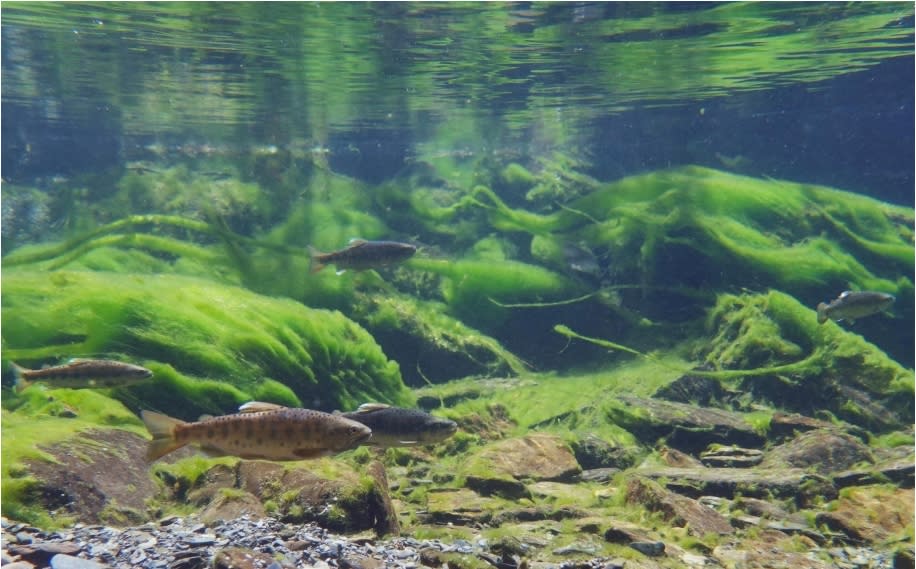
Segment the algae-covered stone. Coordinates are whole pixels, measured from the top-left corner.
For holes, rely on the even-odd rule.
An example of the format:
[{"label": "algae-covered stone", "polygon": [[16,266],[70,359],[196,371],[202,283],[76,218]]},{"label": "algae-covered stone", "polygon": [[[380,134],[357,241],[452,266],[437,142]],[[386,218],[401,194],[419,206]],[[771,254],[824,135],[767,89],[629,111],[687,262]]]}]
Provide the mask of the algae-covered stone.
[{"label": "algae-covered stone", "polygon": [[721,295],[716,306],[710,313],[708,324],[713,336],[704,349],[706,362],[719,369],[748,371],[743,388],[770,402],[798,412],[810,414],[825,409],[850,422],[879,430],[887,430],[912,422],[913,372],[903,367],[861,336],[832,323],[819,326],[813,310],[802,305],[794,298],[782,292],[772,290],[765,294]]},{"label": "algae-covered stone", "polygon": [[388,355],[405,365],[404,378],[409,385],[423,385],[425,381],[437,382],[479,374],[522,373],[525,369],[523,362],[505,348],[495,339],[469,327],[447,313],[445,306],[440,303],[424,301],[397,294],[368,294],[358,294],[353,309],[353,317],[373,333]]},{"label": "algae-covered stone", "polygon": [[231,412],[242,402],[253,399],[328,409],[349,409],[369,400],[410,406],[413,399],[401,380],[397,364],[388,360],[370,335],[362,328],[338,312],[308,308],[293,301],[263,297],[245,290],[196,279],[166,275],[144,276],[81,272],[59,272],[51,273],[3,271],[3,301],[4,357],[25,365],[39,365],[53,358],[107,354],[145,365],[156,373],[151,383],[130,388],[134,400],[139,397],[146,405],[188,419],[203,413]]},{"label": "algae-covered stone", "polygon": [[545,434],[532,434],[519,438],[509,439],[492,444],[470,459],[466,471],[480,477],[489,472],[498,478],[510,477],[516,480],[570,480],[582,470],[569,448],[559,437]]},{"label": "algae-covered stone", "polygon": [[779,468],[790,467],[811,469],[820,474],[827,475],[848,469],[859,463],[872,464],[875,460],[867,446],[852,436],[833,430],[816,430],[801,434],[793,440],[772,449],[768,452],[761,465],[764,468]]},{"label": "algae-covered stone", "polygon": [[818,525],[823,524],[833,530],[840,531],[856,541],[863,541],[869,543],[912,539],[914,512],[914,490],[894,488],[886,486],[871,486],[844,490],[832,511],[817,514],[816,521]]}]

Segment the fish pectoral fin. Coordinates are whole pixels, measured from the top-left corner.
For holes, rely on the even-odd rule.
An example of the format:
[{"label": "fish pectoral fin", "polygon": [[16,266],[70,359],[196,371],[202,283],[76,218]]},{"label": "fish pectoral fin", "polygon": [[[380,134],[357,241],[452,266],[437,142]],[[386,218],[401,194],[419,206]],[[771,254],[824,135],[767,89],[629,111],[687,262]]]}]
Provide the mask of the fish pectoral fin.
[{"label": "fish pectoral fin", "polygon": [[325,449],[321,448],[298,448],[292,450],[293,455],[301,459],[307,459],[318,458],[326,455],[329,452]]},{"label": "fish pectoral fin", "polygon": [[369,242],[365,239],[361,238],[351,238],[348,243],[349,246],[356,246],[356,247],[365,245],[365,244]]},{"label": "fish pectoral fin", "polygon": [[228,456],[226,452],[219,448],[214,446],[204,445],[200,445],[199,449],[202,453],[208,457],[213,458]]}]

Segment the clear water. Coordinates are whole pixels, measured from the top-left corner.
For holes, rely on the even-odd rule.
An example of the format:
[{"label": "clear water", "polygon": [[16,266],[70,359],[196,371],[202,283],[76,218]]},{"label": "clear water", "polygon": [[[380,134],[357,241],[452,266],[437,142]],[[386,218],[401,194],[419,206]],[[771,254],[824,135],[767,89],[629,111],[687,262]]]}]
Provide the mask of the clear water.
[{"label": "clear water", "polygon": [[390,178],[413,160],[429,156],[539,155],[556,148],[573,149],[589,158],[589,173],[602,180],[679,164],[698,164],[839,187],[903,204],[913,204],[913,4],[908,2],[854,3],[208,3],[9,3],[2,10],[2,175],[16,183],[104,170],[135,160],[243,153],[254,149],[286,149],[322,157],[334,171],[376,182]]}]

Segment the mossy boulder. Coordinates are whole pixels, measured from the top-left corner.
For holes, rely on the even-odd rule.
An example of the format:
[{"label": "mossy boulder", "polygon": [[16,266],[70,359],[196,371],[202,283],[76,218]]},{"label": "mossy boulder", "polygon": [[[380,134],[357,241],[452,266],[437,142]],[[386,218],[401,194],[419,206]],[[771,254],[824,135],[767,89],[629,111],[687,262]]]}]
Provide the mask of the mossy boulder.
[{"label": "mossy boulder", "polygon": [[906,369],[864,338],[831,321],[819,326],[814,311],[787,294],[772,290],[765,294],[721,295],[707,322],[712,339],[705,343],[701,353],[708,365],[725,370],[755,370],[742,381],[741,389],[786,409],[808,414],[825,409],[852,423],[881,430],[889,430],[912,422],[913,371]]},{"label": "mossy boulder", "polygon": [[352,317],[368,329],[391,357],[402,363],[405,383],[418,387],[428,381],[439,382],[474,375],[501,375],[507,373],[521,374],[525,371],[525,364],[493,338],[466,325],[448,313],[446,306],[438,302],[420,300],[396,293],[369,293],[356,294]]},{"label": "mossy boulder", "polygon": [[402,382],[397,364],[388,360],[373,338],[361,327],[338,312],[309,308],[290,300],[267,298],[242,289],[191,278],[166,275],[125,275],[85,272],[37,272],[3,271],[3,300],[4,358],[25,365],[39,365],[58,358],[105,354],[145,365],[156,373],[152,382],[131,388],[124,400],[163,410],[188,420],[202,413],[232,412],[240,403],[254,399],[330,410],[353,408],[366,401],[382,401],[409,406],[414,399]]}]

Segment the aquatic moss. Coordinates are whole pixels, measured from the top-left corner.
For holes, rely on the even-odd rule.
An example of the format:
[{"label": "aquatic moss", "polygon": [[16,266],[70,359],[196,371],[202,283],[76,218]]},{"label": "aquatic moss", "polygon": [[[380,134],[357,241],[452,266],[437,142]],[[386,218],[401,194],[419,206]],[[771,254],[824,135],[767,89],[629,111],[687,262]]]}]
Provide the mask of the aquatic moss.
[{"label": "aquatic moss", "polygon": [[[135,389],[145,405],[164,410],[183,407],[182,418],[196,418],[201,412],[232,411],[236,403],[265,394],[286,403],[300,402],[321,408],[353,408],[368,400],[410,405],[412,397],[401,381],[397,363],[389,362],[367,331],[338,312],[307,308],[293,301],[267,298],[245,290],[196,279],[168,275],[148,276],[66,272],[48,273],[3,271],[3,300],[4,356],[24,365],[40,365],[52,357],[115,354],[146,365],[158,373],[151,387],[138,385]],[[173,391],[155,388],[157,380],[179,392],[182,397],[173,397]],[[279,389],[278,382],[290,390]]]},{"label": "aquatic moss", "polygon": [[[120,403],[96,391],[67,389],[47,390],[42,386],[36,385],[18,394],[4,392],[1,427],[3,434],[3,443],[0,447],[0,464],[2,468],[2,513],[9,518],[32,523],[44,528],[52,528],[67,525],[71,520],[64,516],[50,516],[34,493],[40,491],[40,486],[25,466],[25,461],[54,461],[53,457],[40,449],[76,436],[81,431],[101,425],[115,426],[141,434],[146,432],[139,419]],[[63,407],[72,412],[67,417],[59,412]]]},{"label": "aquatic moss", "polygon": [[[447,314],[446,307],[440,303],[420,300],[403,295],[390,293],[368,293],[358,295],[354,308],[354,318],[368,328],[391,355],[405,366],[404,375],[413,379],[407,383],[418,385],[423,377],[442,378],[457,378],[456,371],[465,370],[466,374],[487,372],[494,374],[500,371],[523,372],[526,368],[523,362],[493,338],[473,329]],[[420,359],[423,355],[424,369],[420,370]],[[419,368],[413,371],[414,363]]]},{"label": "aquatic moss", "polygon": [[704,351],[706,361],[720,368],[731,369],[805,361],[806,365],[794,371],[797,382],[826,373],[878,394],[887,393],[899,388],[905,388],[913,374],[895,362],[880,350],[860,336],[832,322],[818,325],[815,312],[788,295],[771,289],[767,294],[720,295],[716,307],[711,310],[708,325],[714,335]]},{"label": "aquatic moss", "polygon": [[428,271],[444,277],[442,291],[444,299],[457,316],[466,322],[493,325],[505,318],[506,312],[495,303],[508,303],[530,301],[542,301],[574,295],[578,290],[574,284],[563,276],[538,266],[510,260],[496,261],[472,260],[471,259],[451,261],[415,257],[406,263],[413,269]]},{"label": "aquatic moss", "polygon": [[[886,204],[871,198],[821,186],[746,177],[695,166],[688,166],[629,177],[609,184],[597,185],[590,194],[566,204],[556,213],[542,215],[510,207],[488,188],[479,185],[471,192],[476,204],[487,212],[494,228],[587,243],[589,247],[612,250],[617,272],[639,276],[633,281],[651,285],[704,278],[705,285],[750,286],[759,281],[800,296],[822,294],[823,289],[850,286],[901,294],[899,276],[913,274],[913,209]],[[677,259],[689,260],[690,266],[678,264]]]}]

